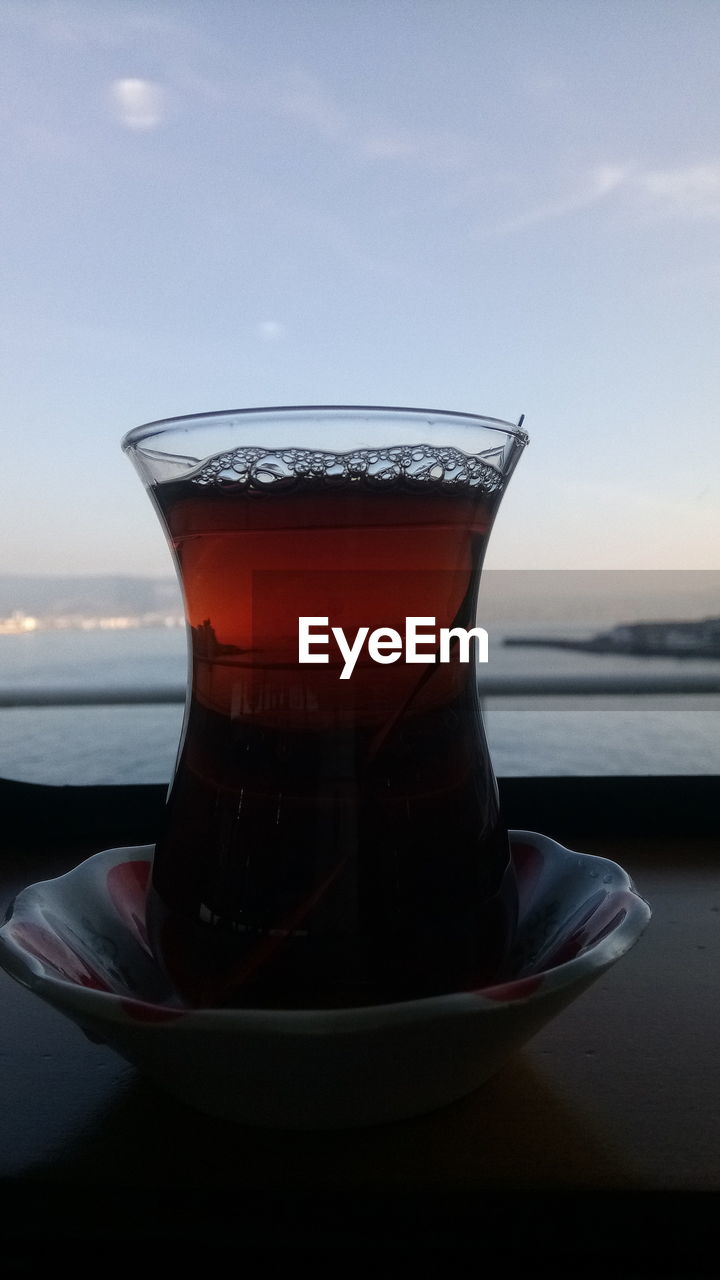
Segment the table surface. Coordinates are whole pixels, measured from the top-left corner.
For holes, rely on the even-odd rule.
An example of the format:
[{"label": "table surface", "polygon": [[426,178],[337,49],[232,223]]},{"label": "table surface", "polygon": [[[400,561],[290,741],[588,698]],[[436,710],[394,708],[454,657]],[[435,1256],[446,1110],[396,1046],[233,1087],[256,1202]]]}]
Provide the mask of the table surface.
[{"label": "table surface", "polygon": [[[654,911],[650,924],[636,946],[472,1095],[431,1115],[383,1127],[328,1133],[274,1132],[226,1124],[193,1111],[148,1082],[108,1048],[88,1042],[77,1026],[0,972],[2,1102],[0,1108],[0,1174],[18,1237],[74,1217],[76,1235],[101,1230],[104,1208],[113,1203],[124,1215],[140,1206],[168,1231],[188,1230],[190,1204],[200,1233],[231,1199],[237,1215],[245,1205],[244,1228],[282,1241],[281,1220],[294,1243],[300,1232],[300,1206],[314,1206],[314,1240],[324,1230],[335,1243],[371,1238],[370,1220],[387,1235],[389,1221],[412,1221],[420,1235],[436,1229],[440,1242],[476,1222],[479,1213],[510,1214],[510,1205],[534,1206],[535,1224],[570,1195],[587,1208],[587,1222],[597,1222],[601,1203],[631,1204],[635,1222],[641,1205],[681,1202],[695,1213],[695,1238],[717,1220],[714,1194],[720,1189],[720,849],[715,839],[586,839],[574,847],[611,858],[627,870]],[[24,885],[62,873],[102,845],[6,854],[2,863],[2,907]],[[331,1230],[329,1205],[344,1205],[342,1225]]]}]

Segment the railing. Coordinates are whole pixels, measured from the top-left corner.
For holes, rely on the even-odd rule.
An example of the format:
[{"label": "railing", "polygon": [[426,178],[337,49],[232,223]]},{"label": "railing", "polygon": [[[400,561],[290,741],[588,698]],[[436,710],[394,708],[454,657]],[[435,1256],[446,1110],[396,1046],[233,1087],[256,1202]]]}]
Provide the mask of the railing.
[{"label": "railing", "polygon": [[[717,675],[686,672],[673,675],[600,675],[486,676],[481,681],[481,694],[483,698],[654,695],[690,696],[700,694],[720,694],[720,669]],[[185,703],[186,686],[169,685],[148,687],[126,686],[54,686],[0,689],[0,708],[25,708],[60,706],[167,705]]]}]

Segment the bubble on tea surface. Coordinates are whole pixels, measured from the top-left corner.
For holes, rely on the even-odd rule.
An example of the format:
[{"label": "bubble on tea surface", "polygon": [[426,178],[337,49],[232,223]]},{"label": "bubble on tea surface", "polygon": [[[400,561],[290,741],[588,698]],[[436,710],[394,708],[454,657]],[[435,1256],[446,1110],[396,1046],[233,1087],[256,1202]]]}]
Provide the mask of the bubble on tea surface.
[{"label": "bubble on tea surface", "polygon": [[504,486],[497,448],[472,456],[452,447],[421,444],[349,451],[345,453],[295,448],[266,449],[259,446],[248,446],[215,455],[200,466],[191,478],[199,485],[217,485],[258,492],[284,490],[298,483],[314,483],[322,487],[332,487],[340,484],[377,489],[426,490],[428,485],[446,491],[468,490],[487,494],[496,493]]}]

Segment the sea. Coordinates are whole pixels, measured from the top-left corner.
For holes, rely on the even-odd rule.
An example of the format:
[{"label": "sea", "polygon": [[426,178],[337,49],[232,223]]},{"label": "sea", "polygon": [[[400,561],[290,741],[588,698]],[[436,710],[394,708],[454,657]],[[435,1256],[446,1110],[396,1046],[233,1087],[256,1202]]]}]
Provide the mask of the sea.
[{"label": "sea", "polygon": [[[625,694],[609,696],[488,697],[483,700],[483,718],[496,776],[720,774],[720,694]],[[0,707],[0,775],[4,777],[54,785],[168,783],[173,774],[182,726],[183,705]],[[0,690],[75,689],[185,688],[187,667],[186,636],[183,627],[148,627],[123,630],[42,630],[20,635],[0,635]],[[720,661],[604,655],[563,649],[505,646],[506,635],[586,635],[589,631],[574,624],[537,624],[489,629],[487,672],[499,677],[586,676],[676,677],[687,672],[720,676]]]}]

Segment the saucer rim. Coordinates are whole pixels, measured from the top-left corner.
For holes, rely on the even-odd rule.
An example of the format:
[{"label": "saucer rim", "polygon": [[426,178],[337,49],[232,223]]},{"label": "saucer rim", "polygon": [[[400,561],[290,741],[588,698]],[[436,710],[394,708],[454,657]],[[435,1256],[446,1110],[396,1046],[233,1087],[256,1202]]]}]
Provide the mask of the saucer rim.
[{"label": "saucer rim", "polygon": [[[154,845],[118,846],[95,852],[65,873],[23,887],[9,904],[0,932],[0,966],[18,982],[68,1015],[121,1023],[155,1034],[181,1033],[187,1030],[219,1031],[240,1030],[248,1033],[286,1035],[382,1031],[389,1023],[425,1022],[429,1019],[475,1015],[537,1004],[568,989],[588,984],[634,946],[653,916],[650,905],[638,892],[630,876],[621,865],[600,855],[580,853],[539,832],[514,828],[509,831],[510,845],[526,843],[562,861],[579,860],[612,877],[612,889],[626,891],[631,904],[621,922],[602,938],[565,962],[486,987],[381,1004],[326,1009],[176,1008],[148,1001],[136,996],[98,990],[47,973],[41,961],[10,936],[9,926],[47,886],[74,879],[87,881],[88,873],[104,864],[116,865],[131,861],[152,861]],[[162,1021],[141,1023],[129,1016],[127,1005],[172,1016]],[[500,993],[526,977],[540,980],[523,994],[505,998]]]}]

